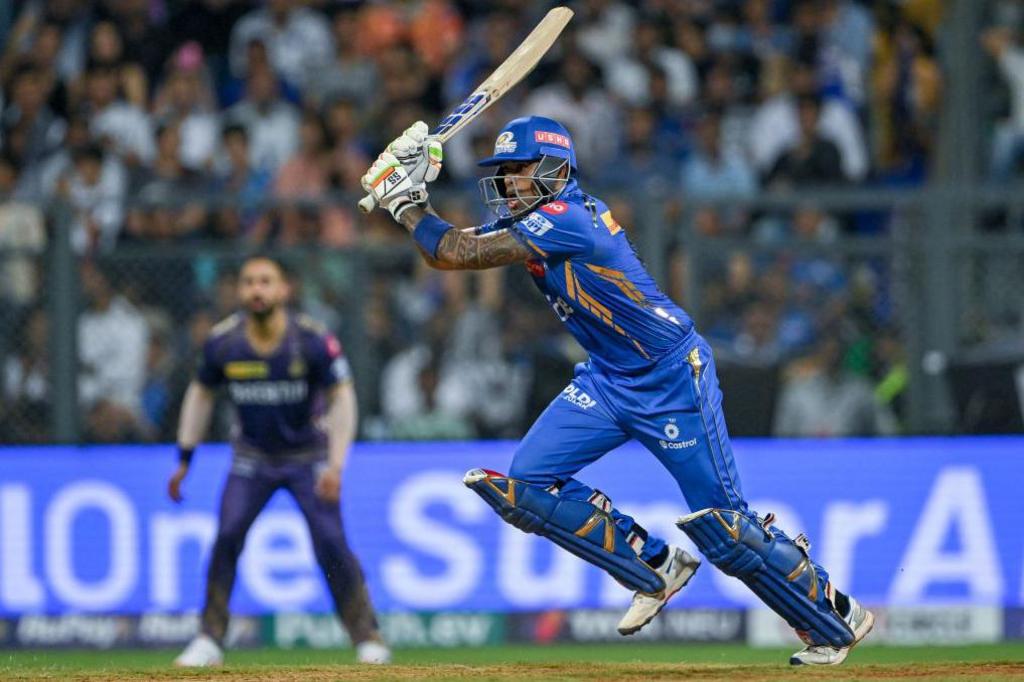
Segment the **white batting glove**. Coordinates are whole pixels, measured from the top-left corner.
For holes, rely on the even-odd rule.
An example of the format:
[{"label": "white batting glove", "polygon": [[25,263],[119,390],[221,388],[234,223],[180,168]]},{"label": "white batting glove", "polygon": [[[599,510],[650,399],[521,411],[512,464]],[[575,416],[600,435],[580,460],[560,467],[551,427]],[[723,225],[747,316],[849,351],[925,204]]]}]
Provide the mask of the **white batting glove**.
[{"label": "white batting glove", "polygon": [[413,182],[408,172],[392,153],[384,151],[361,178],[362,187],[374,196],[378,205],[387,209],[397,222],[405,211],[417,204],[421,204],[427,202],[426,184]]},{"label": "white batting glove", "polygon": [[434,181],[438,176],[441,170],[443,162],[443,151],[442,144],[437,136],[429,135],[428,125],[422,121],[417,121],[387,146],[386,151],[391,152],[405,168],[414,184],[427,183]]}]

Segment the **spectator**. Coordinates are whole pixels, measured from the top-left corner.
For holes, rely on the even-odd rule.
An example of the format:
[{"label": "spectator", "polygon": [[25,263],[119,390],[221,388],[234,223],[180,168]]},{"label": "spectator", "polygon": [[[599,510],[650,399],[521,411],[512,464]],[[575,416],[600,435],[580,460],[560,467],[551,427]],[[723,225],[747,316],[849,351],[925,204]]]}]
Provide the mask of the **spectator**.
[{"label": "spectator", "polygon": [[89,117],[83,112],[75,112],[67,121],[63,142],[55,150],[45,157],[31,169],[31,178],[25,180],[28,185],[31,196],[42,199],[50,198],[56,194],[60,180],[70,172],[73,165],[72,152],[90,144],[92,140],[91,135]]},{"label": "spectator", "polygon": [[105,6],[99,15],[108,17],[116,26],[124,41],[124,53],[128,59],[141,65],[149,82],[154,83],[159,79],[168,55],[173,47],[175,37],[167,31],[163,23],[166,15],[160,5],[143,0],[120,0],[115,2],[104,2]]},{"label": "spectator", "polygon": [[215,190],[220,195],[232,198],[229,204],[218,209],[214,225],[214,234],[221,238],[249,237],[261,214],[262,208],[261,204],[265,199],[274,176],[266,169],[254,166],[251,162],[248,135],[244,126],[236,124],[225,127],[222,137],[224,167],[220,168],[216,173]]},{"label": "spectator", "polygon": [[117,26],[112,21],[99,21],[92,27],[89,45],[87,62],[108,66],[116,73],[119,90],[123,93],[125,101],[139,109],[146,109],[149,97],[149,83],[145,72],[141,65],[128,59],[125,53],[123,39]]},{"label": "spectator", "polygon": [[693,152],[682,166],[682,184],[685,194],[690,197],[716,199],[748,196],[756,192],[757,186],[754,172],[738,148],[725,148],[723,144],[720,112],[714,111],[702,115],[697,126],[697,143]]},{"label": "spectator", "polygon": [[67,117],[71,95],[69,85],[61,71],[58,61],[65,36],[65,27],[61,24],[49,19],[40,26],[35,36],[30,52],[22,58],[36,69],[38,75],[41,80],[49,108],[57,117]]},{"label": "spectator", "polygon": [[[760,173],[768,173],[784,152],[797,144],[800,137],[800,117],[798,100],[801,96],[818,97],[820,89],[813,64],[791,61],[785,58],[775,58],[766,62],[761,81],[762,101],[751,118],[746,140],[751,158]],[[817,132],[819,136],[833,143],[839,151],[843,176],[849,181],[858,182],[864,179],[869,169],[869,160],[862,127],[849,104],[835,97],[827,96],[819,99],[820,109]]]},{"label": "spectator", "polygon": [[796,185],[816,185],[835,184],[841,182],[843,178],[839,152],[835,144],[818,133],[821,113],[821,101],[814,96],[804,95],[798,99],[799,136],[794,146],[783,153],[768,173],[766,182],[769,187],[776,189],[784,188],[789,189]]},{"label": "spectator", "polygon": [[244,100],[226,110],[225,117],[226,122],[240,124],[246,128],[250,142],[250,156],[254,165],[274,172],[292,155],[296,147],[300,116],[294,106],[280,98],[275,75],[265,67],[250,69],[247,78],[247,88]]},{"label": "spectator", "polygon": [[119,91],[119,71],[111,64],[93,63],[88,70],[85,79],[85,93],[87,109],[91,117],[91,130],[94,138],[102,142],[108,149],[117,153],[130,165],[149,164],[156,155],[151,120],[141,109],[121,99]]},{"label": "spectator", "polygon": [[865,103],[865,85],[871,62],[875,28],[870,10],[854,0],[825,0],[820,5],[821,37],[820,55],[826,71],[833,73],[844,99],[856,106]]},{"label": "spectator", "polygon": [[1006,181],[1018,174],[1021,156],[1024,151],[1024,50],[1015,39],[1013,30],[1006,28],[992,28],[983,35],[982,42],[986,50],[995,60],[1010,92],[1010,115],[1006,120],[998,123],[992,140],[991,157],[991,177],[998,181]]},{"label": "spectator", "polygon": [[328,164],[329,147],[326,130],[320,116],[309,112],[303,117],[300,129],[300,148],[279,170],[274,179],[273,192],[275,199],[286,203],[277,207],[273,213],[255,226],[251,238],[259,244],[268,240],[271,230],[275,229],[277,242],[285,246],[301,244],[322,244],[326,246],[343,246],[354,242],[355,236],[352,216],[337,205],[317,207],[302,204],[322,197],[328,189]]},{"label": "spectator", "polygon": [[29,64],[24,64],[15,71],[10,84],[11,102],[3,109],[2,124],[6,149],[17,157],[22,164],[28,165],[37,163],[56,148],[64,134],[64,124],[50,109],[47,103],[47,94],[42,72]]},{"label": "spectator", "polygon": [[[931,40],[923,30],[907,21],[898,21],[894,30],[882,34],[877,42],[876,65],[873,76],[872,101],[873,122],[875,126],[876,154],[880,165],[886,172],[898,168],[923,168],[937,131],[939,114],[942,103],[942,72],[934,56]],[[1005,149],[999,148],[995,171],[997,179],[1005,179],[1008,165],[1013,163],[1014,143],[1012,134],[999,141],[1007,143]],[[1005,51],[999,59],[1003,74],[1014,89],[1014,56]],[[1001,44],[997,41],[988,44],[994,55],[1000,51]]]},{"label": "spectator", "polygon": [[3,369],[3,429],[5,442],[44,442],[48,434],[50,408],[49,343],[49,324],[47,315],[41,307],[30,311],[20,327],[12,349],[8,352]]},{"label": "spectator", "polygon": [[156,241],[176,241],[199,235],[206,225],[207,211],[202,201],[208,184],[203,174],[186,168],[180,160],[181,139],[180,124],[161,125],[157,132],[157,156],[151,168],[139,169],[132,180],[132,198],[139,203],[128,211],[127,237],[137,240]]},{"label": "spectator", "polygon": [[221,126],[209,75],[205,67],[202,49],[196,42],[188,42],[176,51],[168,65],[167,79],[156,96],[153,107],[155,117],[164,125],[171,123],[178,125],[181,137],[180,159],[185,166],[193,170],[206,171],[210,169],[220,136]]},{"label": "spectator", "polygon": [[116,158],[104,152],[98,145],[90,144],[72,151],[72,166],[57,180],[56,193],[58,197],[68,202],[73,212],[73,221],[71,225],[71,242],[77,253],[91,253],[97,251],[108,251],[113,248],[121,232],[123,217],[123,203],[126,185],[126,179],[124,169]]},{"label": "spectator", "polygon": [[328,103],[324,116],[328,137],[333,143],[329,152],[328,165],[331,186],[338,189],[358,192],[362,190],[360,184],[361,173],[368,167],[372,160],[367,152],[367,146],[360,130],[358,111],[355,102],[342,98]]},{"label": "spectator", "polygon": [[295,0],[268,0],[265,8],[254,10],[242,17],[231,31],[230,56],[231,70],[236,76],[243,77],[249,75],[246,53],[248,45],[256,39],[267,46],[273,70],[290,84],[303,90],[312,83],[311,75],[328,68],[334,49],[330,28],[325,18],[316,10],[302,6]]},{"label": "spectator", "polygon": [[80,403],[87,416],[87,428],[92,439],[104,442],[114,442],[143,435],[140,417],[142,388],[146,378],[146,356],[149,345],[149,332],[144,318],[126,298],[117,292],[96,265],[87,261],[81,268],[81,284],[87,307],[79,318],[77,331],[80,367],[78,386]]},{"label": "spectator", "polygon": [[339,99],[351,99],[364,109],[370,109],[377,94],[380,81],[375,63],[368,57],[357,50],[359,24],[357,11],[343,8],[335,13],[332,23],[335,51],[332,61],[326,68],[318,69],[309,74],[310,84],[307,95],[311,103],[318,106]]},{"label": "spectator", "polygon": [[686,53],[674,47],[668,46],[661,23],[652,19],[644,19],[637,24],[634,31],[632,53],[623,55],[611,61],[607,67],[605,83],[612,94],[630,105],[642,106],[650,102],[650,67],[658,67],[667,77],[669,100],[673,106],[680,107],[691,103],[698,95],[698,82],[696,69]]},{"label": "spectator", "polygon": [[825,333],[817,346],[816,352],[808,367],[789,376],[783,384],[773,430],[774,435],[784,437],[837,437],[870,436],[892,433],[896,427],[891,413],[875,399],[871,383],[865,379],[846,370],[843,365],[843,346],[835,334]]},{"label": "spectator", "polygon": [[617,127],[616,110],[611,100],[599,86],[600,80],[594,67],[579,53],[569,53],[563,60],[560,79],[542,86],[533,91],[522,106],[522,110],[532,115],[546,116],[562,122],[572,134],[580,167],[597,168],[611,162],[616,149]]},{"label": "spectator", "polygon": [[657,135],[655,114],[648,108],[634,107],[626,113],[622,148],[616,156],[616,163],[607,164],[599,177],[602,182],[619,187],[626,187],[638,181],[649,187],[665,187],[671,184],[677,164],[665,145],[651,144]]},{"label": "spectator", "polygon": [[444,355],[452,320],[449,316],[435,315],[426,326],[425,333],[417,343],[392,358],[383,370],[381,391],[383,412],[391,437],[410,439],[465,439],[476,435],[473,426],[462,410],[473,397],[465,380],[467,374],[448,362]]},{"label": "spectator", "polygon": [[154,329],[150,337],[145,360],[145,380],[140,393],[140,408],[141,414],[140,427],[151,437],[169,441],[175,437],[173,426],[168,418],[170,413],[173,387],[172,373],[174,361],[169,338],[169,329]]},{"label": "spectator", "polygon": [[[48,2],[44,0],[30,0],[24,3],[7,40],[4,61],[7,65],[18,61],[21,56],[30,54],[37,59],[42,58],[55,68],[60,80],[68,83],[80,73],[84,59],[90,20],[90,8],[87,3],[71,2]],[[7,71],[0,69],[0,76],[6,76]]]},{"label": "spectator", "polygon": [[577,13],[577,20],[579,28],[576,35],[576,45],[587,58],[604,67],[628,54],[632,46],[635,19],[633,10],[629,4],[615,0],[585,0]]},{"label": "spectator", "polygon": [[19,191],[19,163],[8,154],[0,154],[0,250],[9,250],[0,261],[0,303],[12,305],[17,308],[26,306],[33,302],[43,288],[36,261],[39,254],[44,251],[47,241],[46,228],[42,212],[37,205],[24,200],[23,193]]}]

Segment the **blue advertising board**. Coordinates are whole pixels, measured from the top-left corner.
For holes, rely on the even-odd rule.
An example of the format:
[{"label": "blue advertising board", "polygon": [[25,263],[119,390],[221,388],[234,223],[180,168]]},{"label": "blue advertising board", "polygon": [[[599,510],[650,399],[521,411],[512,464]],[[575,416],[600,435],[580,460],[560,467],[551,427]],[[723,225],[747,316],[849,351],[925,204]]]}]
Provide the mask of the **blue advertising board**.
[{"label": "blue advertising board", "polygon": [[[836,585],[872,604],[1024,606],[1024,438],[990,438],[859,440],[738,440],[735,449],[747,498],[758,512],[774,512],[784,530],[810,536],[813,556],[828,569]],[[215,534],[218,497],[231,459],[226,445],[200,447],[180,506],[167,500],[165,482],[175,465],[174,449],[162,446],[8,448],[0,451],[0,618],[30,613],[136,613],[193,611],[201,606],[206,555]],[[627,605],[630,594],[603,574],[537,537],[506,527],[460,480],[465,471],[476,466],[506,470],[514,443],[359,444],[352,454],[343,487],[343,506],[350,542],[363,563],[378,610],[416,610],[533,611],[551,608],[603,608]],[[330,610],[302,517],[285,492],[278,493],[252,529],[242,558],[232,606],[239,613]],[[600,488],[650,530],[688,548],[690,543],[672,522],[687,509],[673,481],[646,451],[631,443],[584,470],[579,477]],[[706,564],[674,606],[743,608],[756,602],[741,584]]]}]

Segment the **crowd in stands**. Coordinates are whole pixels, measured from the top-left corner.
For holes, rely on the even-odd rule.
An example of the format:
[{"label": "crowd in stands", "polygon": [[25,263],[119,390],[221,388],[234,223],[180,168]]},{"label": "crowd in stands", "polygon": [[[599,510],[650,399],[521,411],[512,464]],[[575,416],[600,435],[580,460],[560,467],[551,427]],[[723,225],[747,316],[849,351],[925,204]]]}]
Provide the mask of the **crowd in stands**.
[{"label": "crowd in stands", "polygon": [[[78,319],[79,397],[87,440],[163,440],[173,437],[177,405],[199,342],[214,323],[234,308],[231,258],[247,248],[313,249],[317,257],[300,268],[298,300],[346,337],[363,335],[359,391],[369,408],[363,435],[384,438],[515,437],[563,385],[580,353],[517,270],[466,275],[431,271],[404,257],[370,268],[330,254],[351,247],[408,254],[405,236],[381,211],[365,218],[353,210],[359,177],[377,152],[414,120],[436,121],[502,62],[547,7],[518,0],[419,0],[395,2],[308,0],[14,0],[0,58],[0,299],[4,346],[2,415],[5,440],[47,440],[49,308],[43,263],[58,224],[67,228],[79,265],[82,310]],[[699,268],[703,283],[699,323],[728,360],[782,366],[777,432],[799,436],[896,431],[905,371],[886,263],[836,260],[826,250],[841,234],[873,234],[892,229],[888,216],[832,213],[810,202],[792,211],[751,211],[741,201],[759,193],[811,187],[902,186],[923,183],[928,171],[943,86],[935,46],[940,0],[580,0],[567,34],[527,82],[446,147],[442,213],[451,221],[474,225],[488,219],[475,199],[476,158],[489,154],[495,132],[506,120],[526,112],[559,118],[573,133],[584,183],[606,198],[639,241],[643,229],[638,197],[663,197],[672,294],[687,305],[686,268]],[[749,239],[761,252],[741,250],[706,260],[687,251],[686,235]],[[992,36],[988,45],[1009,75],[1020,60],[1015,47]],[[840,395],[850,409],[819,418],[801,415]],[[793,241],[819,246],[821,252],[795,255],[783,247]],[[731,206],[700,206],[701,200],[733,201]]]}]

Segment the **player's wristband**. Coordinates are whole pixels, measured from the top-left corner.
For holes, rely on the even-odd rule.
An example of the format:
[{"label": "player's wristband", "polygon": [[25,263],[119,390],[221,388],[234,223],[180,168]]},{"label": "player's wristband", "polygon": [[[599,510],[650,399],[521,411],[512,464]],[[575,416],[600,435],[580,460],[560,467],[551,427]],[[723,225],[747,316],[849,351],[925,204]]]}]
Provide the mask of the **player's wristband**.
[{"label": "player's wristband", "polygon": [[417,224],[412,233],[415,240],[427,253],[436,258],[436,250],[444,234],[451,229],[453,229],[453,226],[433,214],[426,214]]},{"label": "player's wristband", "polygon": [[189,465],[191,462],[195,448],[193,447],[186,447],[178,446],[178,458],[180,464]]}]

